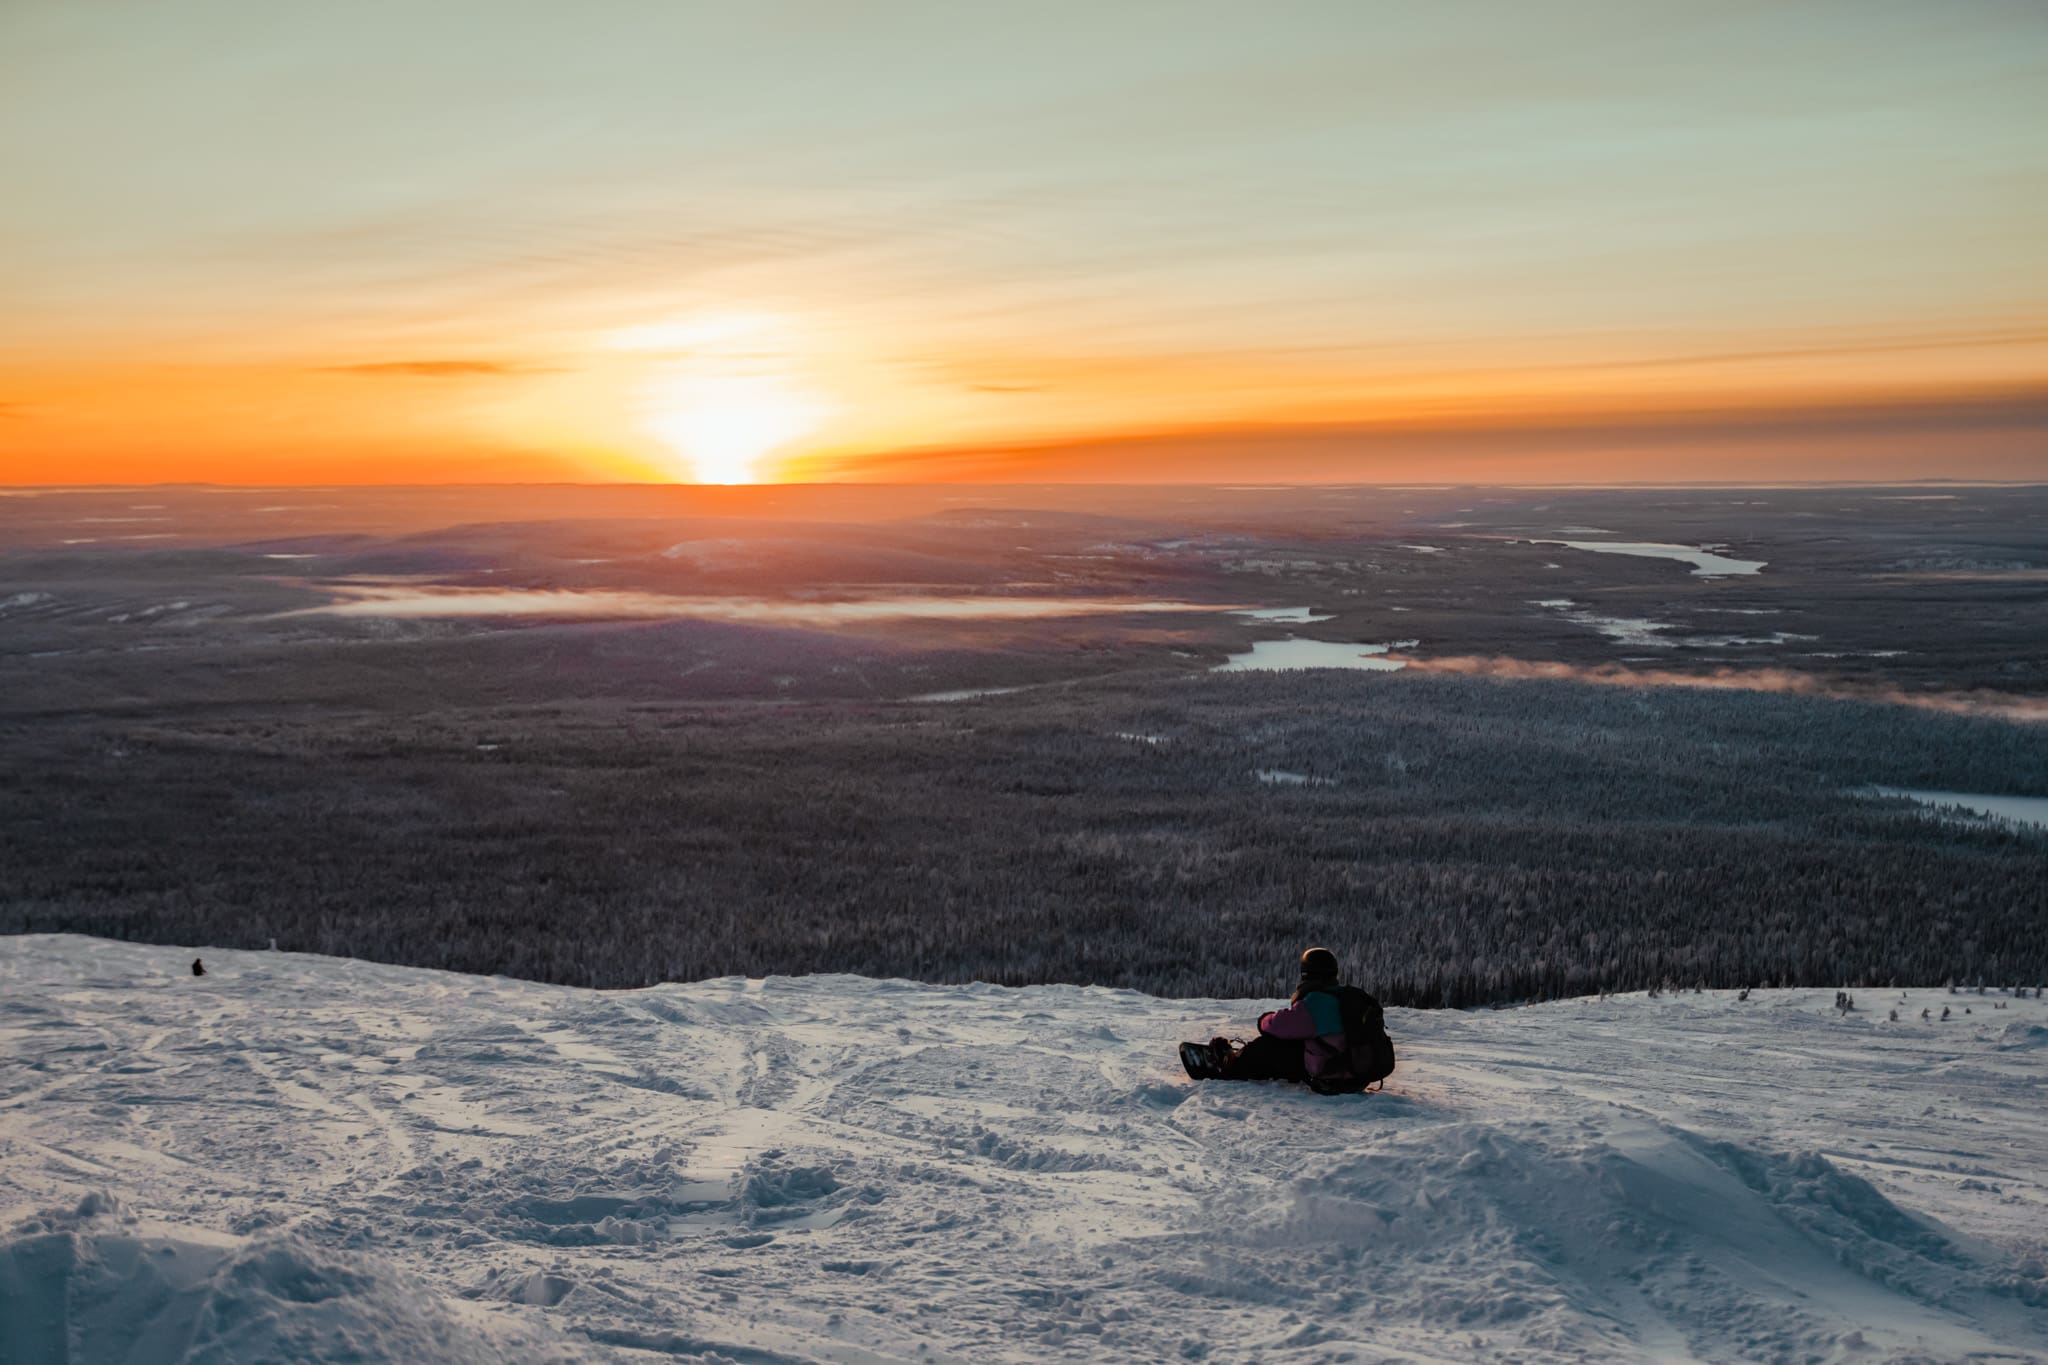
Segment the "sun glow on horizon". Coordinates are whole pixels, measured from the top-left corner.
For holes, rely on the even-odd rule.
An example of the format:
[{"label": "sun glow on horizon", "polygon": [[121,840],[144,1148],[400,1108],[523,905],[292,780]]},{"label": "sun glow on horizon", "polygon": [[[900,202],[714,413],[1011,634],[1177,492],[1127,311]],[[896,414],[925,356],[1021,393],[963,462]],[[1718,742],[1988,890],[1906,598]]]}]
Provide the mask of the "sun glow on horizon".
[{"label": "sun glow on horizon", "polygon": [[826,412],[823,403],[813,395],[774,376],[684,373],[662,375],[650,382],[644,425],[691,464],[697,482],[713,484],[744,484],[758,481],[761,459],[816,428]]},{"label": "sun glow on horizon", "polygon": [[823,395],[807,383],[790,345],[791,329],[779,320],[763,314],[709,315],[641,326],[617,334],[612,343],[616,349],[653,352],[660,356],[641,389],[641,424],[688,463],[697,483],[733,485],[757,482],[763,458],[817,429],[834,409]]}]

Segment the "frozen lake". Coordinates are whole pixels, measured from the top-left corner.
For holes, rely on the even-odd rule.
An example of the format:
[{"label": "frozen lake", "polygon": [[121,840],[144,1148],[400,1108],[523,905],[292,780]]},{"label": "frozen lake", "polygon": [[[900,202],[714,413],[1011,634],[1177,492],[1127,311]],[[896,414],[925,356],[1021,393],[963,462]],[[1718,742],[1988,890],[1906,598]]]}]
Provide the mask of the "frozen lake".
[{"label": "frozen lake", "polygon": [[1254,771],[1254,777],[1260,782],[1268,785],[1289,786],[1332,786],[1336,784],[1333,779],[1286,770],[1272,769],[1259,769]]},{"label": "frozen lake", "polygon": [[1297,624],[1315,623],[1335,619],[1329,614],[1320,614],[1310,607],[1233,608],[1231,614],[1264,621]]},{"label": "frozen lake", "polygon": [[1877,794],[1887,796],[1902,796],[1935,810],[1956,807],[1972,814],[2048,830],[2048,797],[1997,795],[1880,786],[1870,789]]},{"label": "frozen lake", "polygon": [[931,692],[912,696],[906,699],[913,702],[926,702],[939,703],[965,701],[983,697],[1006,695],[1024,690],[1024,686],[999,686],[993,687],[956,689]]},{"label": "frozen lake", "polygon": [[[1406,661],[1382,657],[1398,645],[1346,643],[1291,638],[1285,640],[1256,642],[1249,651],[1233,655],[1211,671],[1286,671],[1320,668],[1334,668],[1393,671],[1403,668]],[[1415,642],[1396,642],[1402,647]]]},{"label": "frozen lake", "polygon": [[1748,561],[1731,558],[1700,547],[1664,543],[1567,540],[1533,540],[1532,544],[1560,545],[1577,550],[1673,560],[1693,564],[1693,575],[1709,577],[1757,574],[1768,561]]},{"label": "frozen lake", "polygon": [[1097,597],[1017,597],[908,594],[814,601],[679,595],[630,590],[585,590],[476,588],[434,583],[347,580],[316,585],[337,595],[338,600],[293,614],[393,618],[446,618],[531,616],[636,619],[694,617],[767,624],[828,625],[906,618],[939,619],[1023,619],[1116,614],[1215,612],[1223,609],[1210,604]]}]

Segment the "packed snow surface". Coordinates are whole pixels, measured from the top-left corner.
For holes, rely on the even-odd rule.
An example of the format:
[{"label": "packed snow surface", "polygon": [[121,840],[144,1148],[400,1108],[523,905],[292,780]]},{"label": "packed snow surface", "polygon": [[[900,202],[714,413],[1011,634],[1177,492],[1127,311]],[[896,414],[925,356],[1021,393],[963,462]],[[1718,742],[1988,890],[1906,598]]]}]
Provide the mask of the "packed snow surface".
[{"label": "packed snow surface", "polygon": [[1290,1085],[1186,1081],[1174,1042],[1243,1030],[1266,1001],[1172,1001],[1101,988],[938,986],[843,977],[721,981],[606,993],[278,953],[182,952],[63,935],[0,939],[0,1355],[6,1361],[697,1359],[711,1361],[2048,1360],[2048,1006],[2000,992],[1862,991],[1844,1015],[1828,991],[1636,995],[1477,1013],[1389,1011],[1402,1064],[1384,1094],[1327,1099]]}]

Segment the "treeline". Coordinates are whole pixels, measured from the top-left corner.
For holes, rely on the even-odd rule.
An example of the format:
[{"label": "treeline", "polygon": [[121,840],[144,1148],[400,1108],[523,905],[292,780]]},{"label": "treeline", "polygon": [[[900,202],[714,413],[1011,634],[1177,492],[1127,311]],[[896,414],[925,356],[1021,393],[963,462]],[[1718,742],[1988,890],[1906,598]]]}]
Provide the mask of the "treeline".
[{"label": "treeline", "polygon": [[[0,734],[0,930],[65,930],[160,942],[284,948],[610,988],[721,975],[840,971],[935,980],[1098,982],[1168,995],[1273,995],[1306,943],[1327,943],[1391,1004],[1465,1005],[1657,986],[2039,981],[2048,975],[2048,835],[1949,822],[1851,793],[1870,784],[2048,794],[2048,732],[2004,722],[1811,698],[1403,675],[1167,675],[936,705],[830,703],[740,708],[582,705],[393,714],[336,708],[203,719],[76,717]],[[1259,771],[1318,779],[1270,784]]]}]

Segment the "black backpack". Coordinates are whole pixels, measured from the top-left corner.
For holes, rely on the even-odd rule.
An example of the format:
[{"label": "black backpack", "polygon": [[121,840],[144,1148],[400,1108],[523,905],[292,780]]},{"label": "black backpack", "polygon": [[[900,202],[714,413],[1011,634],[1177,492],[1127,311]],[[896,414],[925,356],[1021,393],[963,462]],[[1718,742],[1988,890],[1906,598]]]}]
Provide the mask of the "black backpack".
[{"label": "black backpack", "polygon": [[1383,1088],[1385,1079],[1396,1067],[1394,1048],[1385,1029],[1383,1007],[1370,993],[1355,987],[1343,986],[1333,992],[1338,999],[1345,1040],[1345,1054],[1341,1063],[1333,1059],[1311,1083],[1318,1092],[1331,1094],[1363,1092],[1376,1084]]}]

